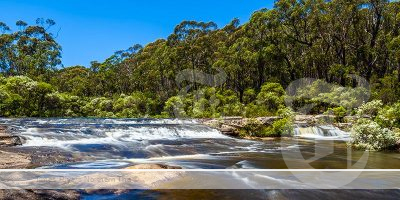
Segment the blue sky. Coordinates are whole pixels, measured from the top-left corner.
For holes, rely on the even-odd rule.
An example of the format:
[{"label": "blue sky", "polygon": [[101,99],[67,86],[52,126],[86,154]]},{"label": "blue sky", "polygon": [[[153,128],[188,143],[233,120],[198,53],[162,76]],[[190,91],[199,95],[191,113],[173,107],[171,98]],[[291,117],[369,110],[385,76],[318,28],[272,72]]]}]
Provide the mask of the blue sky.
[{"label": "blue sky", "polygon": [[252,12],[264,8],[272,8],[273,0],[193,0],[166,0],[162,1],[158,0],[137,1],[119,0],[99,1],[89,0],[0,0],[0,21],[4,22],[15,30],[15,22],[20,19],[33,25],[37,17],[50,18],[56,21],[56,26],[52,28],[52,32],[59,32],[57,40],[63,49],[63,66],[80,65],[88,66],[91,61],[95,60],[102,61],[118,50],[125,49],[137,43],[144,45],[159,38],[166,38],[173,30],[175,26],[184,20],[213,21],[222,27],[236,17],[240,19],[242,23],[248,20]]}]

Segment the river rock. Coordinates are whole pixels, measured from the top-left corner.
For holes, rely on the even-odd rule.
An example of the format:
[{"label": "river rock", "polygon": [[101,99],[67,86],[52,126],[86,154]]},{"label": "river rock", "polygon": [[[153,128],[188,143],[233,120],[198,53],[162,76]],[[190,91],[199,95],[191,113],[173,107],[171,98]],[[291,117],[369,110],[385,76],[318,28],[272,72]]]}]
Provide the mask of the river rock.
[{"label": "river rock", "polygon": [[30,166],[31,164],[31,159],[30,155],[27,154],[10,152],[0,151],[0,169],[15,168],[26,168]]},{"label": "river rock", "polygon": [[295,124],[302,125],[311,126],[321,124],[331,124],[334,122],[335,116],[333,115],[296,115],[295,118]]},{"label": "river rock", "polygon": [[6,199],[27,200],[32,200],[49,199],[53,199],[70,200],[79,199],[80,195],[78,191],[72,190],[0,190],[0,199]]},{"label": "river rock", "polygon": [[253,125],[264,125],[268,126],[272,124],[277,120],[282,118],[277,116],[273,116],[271,117],[262,117],[254,118],[232,117],[226,117],[218,119],[203,119],[199,120],[199,122],[205,125],[218,130],[222,133],[229,136],[238,137],[240,134],[240,130],[244,129],[246,126]]},{"label": "river rock", "polygon": [[172,166],[161,164],[139,164],[137,165],[132,166],[125,168],[128,169],[182,169],[182,167],[176,166]]},{"label": "river rock", "polygon": [[239,132],[237,128],[227,125],[222,125],[219,129],[219,131],[223,134],[235,137],[239,136]]},{"label": "river rock", "polygon": [[12,135],[8,133],[8,128],[5,126],[0,126],[0,146],[13,146],[22,145],[22,141],[20,137]]}]

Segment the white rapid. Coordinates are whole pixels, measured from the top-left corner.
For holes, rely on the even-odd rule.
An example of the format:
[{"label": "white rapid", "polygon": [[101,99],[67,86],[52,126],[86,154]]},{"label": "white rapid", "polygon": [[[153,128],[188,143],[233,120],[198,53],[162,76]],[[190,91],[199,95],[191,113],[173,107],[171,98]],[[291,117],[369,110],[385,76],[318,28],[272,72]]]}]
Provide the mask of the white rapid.
[{"label": "white rapid", "polygon": [[63,128],[31,128],[21,129],[20,135],[25,138],[25,142],[24,146],[52,146],[63,147],[75,144],[117,144],[127,142],[135,142],[157,140],[199,139],[204,138],[229,138],[226,136],[222,135],[219,131],[199,125],[191,124],[193,125],[168,125],[160,126],[152,124],[147,126],[121,127],[108,128],[84,127],[77,129],[71,129],[67,127]]},{"label": "white rapid", "polygon": [[344,140],[348,140],[350,135],[348,132],[343,131],[338,128],[331,125],[317,126],[302,126],[296,125],[294,129],[294,135],[297,137],[307,138],[324,139],[333,139]]},{"label": "white rapid", "polygon": [[18,133],[25,141],[23,146],[44,146],[66,148],[72,145],[87,144],[116,144],[120,145],[124,143],[132,143],[144,141],[162,140],[197,139],[214,138],[221,138],[230,139],[216,130],[196,123],[195,121],[189,120],[163,119],[162,120],[142,119],[132,120],[134,119],[124,119],[120,120],[114,119],[53,119],[45,120],[39,119],[9,120],[3,119],[5,124],[11,124],[14,131]]},{"label": "white rapid", "polygon": [[[161,119],[106,119],[74,118],[72,119],[0,119],[0,123],[8,126],[13,133],[23,138],[23,146],[17,147],[20,151],[29,152],[38,152],[35,158],[40,159],[49,155],[57,154],[63,158],[79,162],[52,166],[56,168],[117,168],[139,163],[162,163],[181,166],[185,168],[279,168],[286,167],[281,157],[281,152],[309,151],[312,155],[314,140],[343,140],[349,135],[332,126],[304,127],[295,127],[296,136],[291,140],[278,140],[260,141],[237,139],[224,135],[216,130],[200,124],[193,120]],[[294,140],[299,142],[294,145]]]}]

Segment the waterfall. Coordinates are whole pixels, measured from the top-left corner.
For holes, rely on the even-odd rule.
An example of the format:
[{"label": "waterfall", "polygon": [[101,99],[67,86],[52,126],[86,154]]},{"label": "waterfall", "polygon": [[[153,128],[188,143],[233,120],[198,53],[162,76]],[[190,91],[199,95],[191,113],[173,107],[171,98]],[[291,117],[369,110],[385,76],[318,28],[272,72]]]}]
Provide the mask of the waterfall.
[{"label": "waterfall", "polygon": [[317,126],[305,126],[307,127],[296,125],[294,129],[294,135],[298,137],[311,138],[334,138],[343,139],[348,138],[350,134],[347,132],[341,130],[336,127],[331,125]]}]

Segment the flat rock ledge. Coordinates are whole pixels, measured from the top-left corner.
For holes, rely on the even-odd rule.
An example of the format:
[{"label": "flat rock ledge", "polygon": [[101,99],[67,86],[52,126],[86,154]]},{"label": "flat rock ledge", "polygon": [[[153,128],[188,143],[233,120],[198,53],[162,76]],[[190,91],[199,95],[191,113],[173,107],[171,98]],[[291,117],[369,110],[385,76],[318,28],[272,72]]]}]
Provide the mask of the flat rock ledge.
[{"label": "flat rock ledge", "polygon": [[[269,126],[273,124],[277,120],[282,119],[281,117],[275,116],[269,117],[246,118],[240,117],[228,117],[217,119],[199,119],[198,122],[205,125],[218,130],[223,134],[235,137],[239,137],[240,133],[239,129],[240,130],[249,125],[262,125]],[[294,124],[298,126],[304,127],[315,126],[319,125],[332,124],[337,127],[341,129],[346,130],[350,129],[354,120],[352,117],[346,117],[345,121],[348,123],[335,123],[335,115],[296,115],[294,119]]]},{"label": "flat rock ledge", "polygon": [[273,122],[281,118],[282,117],[273,116],[271,117],[260,117],[254,118],[232,117],[228,117],[217,119],[202,119],[198,120],[199,122],[200,123],[210,127],[218,130],[222,133],[229,136],[238,137],[240,133],[239,134],[239,130],[244,128],[249,125],[255,124],[255,123],[264,125],[268,126],[273,124]]},{"label": "flat rock ledge", "polygon": [[[11,152],[0,150],[0,169],[21,168],[26,168],[30,166],[31,162],[31,156],[28,154],[13,152]],[[0,126],[0,147],[5,148],[15,146],[22,145],[22,141],[20,137],[9,134],[8,127],[4,126]]]},{"label": "flat rock ledge", "polygon": [[182,167],[178,166],[172,166],[161,164],[139,164],[125,168],[128,169],[182,169]]}]

